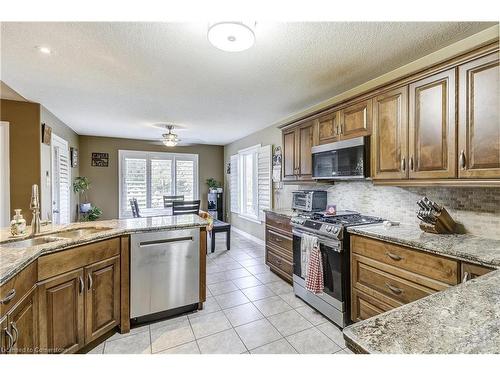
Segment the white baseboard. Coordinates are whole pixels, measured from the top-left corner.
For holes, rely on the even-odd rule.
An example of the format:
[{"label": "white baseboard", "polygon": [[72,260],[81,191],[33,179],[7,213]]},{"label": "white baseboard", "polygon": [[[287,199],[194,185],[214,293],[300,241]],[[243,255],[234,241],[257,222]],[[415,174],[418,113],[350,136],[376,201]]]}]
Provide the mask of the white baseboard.
[{"label": "white baseboard", "polygon": [[231,229],[235,232],[242,236],[247,238],[259,244],[264,246],[265,245],[265,241],[261,240],[261,239],[250,234],[244,231],[233,226],[231,226]]}]

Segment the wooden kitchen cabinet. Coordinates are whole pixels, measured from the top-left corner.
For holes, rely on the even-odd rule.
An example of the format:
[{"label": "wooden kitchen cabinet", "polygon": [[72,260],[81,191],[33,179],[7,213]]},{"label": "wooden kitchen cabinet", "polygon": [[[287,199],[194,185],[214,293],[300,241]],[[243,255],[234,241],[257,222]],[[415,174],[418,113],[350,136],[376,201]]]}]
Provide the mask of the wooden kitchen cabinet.
[{"label": "wooden kitchen cabinet", "polygon": [[336,111],[325,115],[318,118],[316,121],[314,137],[314,144],[317,145],[326,144],[340,140],[339,125],[340,112]]},{"label": "wooden kitchen cabinet", "polygon": [[408,87],[404,86],[380,95],[373,99],[373,121],[372,144],[372,167],[374,179],[403,179],[408,177]]},{"label": "wooden kitchen cabinet", "polygon": [[313,131],[314,121],[309,121],[287,130],[283,132],[283,180],[311,180],[312,176],[312,157],[311,150],[313,143]]},{"label": "wooden kitchen cabinet", "polygon": [[8,329],[7,320],[7,316],[3,316],[5,317],[0,318],[0,354],[4,354],[7,353],[7,349],[9,348],[9,339],[7,333]]},{"label": "wooden kitchen cabinet", "polygon": [[461,278],[462,282],[465,282],[469,280],[474,279],[478,277],[486,274],[492,271],[493,271],[493,269],[488,267],[481,266],[469,263],[463,262],[462,261],[461,270]]},{"label": "wooden kitchen cabinet", "polygon": [[91,265],[84,269],[84,279],[86,283],[85,298],[85,344],[89,343],[120,323],[120,258],[117,256]]},{"label": "wooden kitchen cabinet", "polygon": [[343,140],[357,137],[370,135],[372,126],[372,99],[368,99],[360,102],[355,103],[344,108],[340,111],[339,118],[339,131],[340,139]]},{"label": "wooden kitchen cabinet", "polygon": [[455,69],[450,69],[409,84],[409,179],[453,178],[457,176],[456,159],[457,161],[455,110]]},{"label": "wooden kitchen cabinet", "polygon": [[39,308],[39,313],[40,351],[43,353],[72,353],[84,346],[85,338],[84,333],[84,298],[85,286],[83,269],[82,268],[53,277],[38,284]]},{"label": "wooden kitchen cabinet", "polygon": [[272,271],[285,280],[290,283],[292,283],[293,271],[293,243],[292,228],[290,222],[290,218],[270,212],[266,212],[266,236],[265,240],[266,248],[266,263]]},{"label": "wooden kitchen cabinet", "polygon": [[499,92],[500,88],[499,75],[499,53],[497,52],[459,66],[458,70],[459,78],[459,151],[458,172],[459,178],[500,178],[500,126],[499,107],[500,99]]},{"label": "wooden kitchen cabinet", "polygon": [[21,299],[13,309],[7,314],[7,325],[11,334],[13,335],[14,341],[9,353],[22,354],[34,354],[38,347],[38,304],[36,287],[33,287],[31,291]]}]

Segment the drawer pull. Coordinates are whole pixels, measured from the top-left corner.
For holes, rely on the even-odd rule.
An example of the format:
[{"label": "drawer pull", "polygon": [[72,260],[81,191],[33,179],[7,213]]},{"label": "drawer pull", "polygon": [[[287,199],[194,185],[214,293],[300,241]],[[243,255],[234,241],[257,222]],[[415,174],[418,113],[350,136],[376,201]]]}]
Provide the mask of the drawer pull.
[{"label": "drawer pull", "polygon": [[278,237],[274,237],[273,241],[274,239],[274,241],[279,243],[283,241],[279,238]]},{"label": "drawer pull", "polygon": [[6,304],[8,303],[15,297],[16,293],[15,289],[11,289],[4,298],[0,300],[0,304]]},{"label": "drawer pull", "polygon": [[385,254],[392,259],[396,261],[399,261],[403,259],[402,257],[396,254],[390,252],[386,252]]},{"label": "drawer pull", "polygon": [[388,283],[385,283],[385,284],[389,290],[395,294],[399,295],[400,294],[404,291],[403,290],[399,288],[395,287]]},{"label": "drawer pull", "polygon": [[84,289],[84,282],[82,277],[80,275],[79,280],[79,294],[83,294],[82,293]]},{"label": "drawer pull", "polygon": [[464,274],[463,278],[462,283],[464,283],[469,280],[469,274],[468,272],[464,272]]}]

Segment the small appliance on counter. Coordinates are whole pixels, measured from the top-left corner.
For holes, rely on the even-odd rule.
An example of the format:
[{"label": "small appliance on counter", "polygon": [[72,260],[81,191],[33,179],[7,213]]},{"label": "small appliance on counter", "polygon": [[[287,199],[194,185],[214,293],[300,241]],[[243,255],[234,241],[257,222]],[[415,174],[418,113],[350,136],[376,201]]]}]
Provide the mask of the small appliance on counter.
[{"label": "small appliance on counter", "polygon": [[436,234],[449,234],[456,233],[457,224],[449,214],[445,208],[430,200],[425,196],[417,202],[417,204],[421,210],[416,211],[417,215],[417,218],[421,220],[420,227],[423,231]]},{"label": "small appliance on counter", "polygon": [[327,205],[327,192],[323,190],[303,190],[301,191],[296,191],[292,192],[292,209],[301,211],[306,212],[313,212],[324,211]]}]

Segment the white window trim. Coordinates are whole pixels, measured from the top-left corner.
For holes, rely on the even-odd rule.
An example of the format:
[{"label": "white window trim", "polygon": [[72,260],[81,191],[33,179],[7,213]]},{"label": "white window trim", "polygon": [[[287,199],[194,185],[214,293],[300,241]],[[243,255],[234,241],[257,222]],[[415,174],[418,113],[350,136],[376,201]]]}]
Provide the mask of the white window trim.
[{"label": "white window trim", "polygon": [[243,155],[252,154],[254,155],[253,166],[253,189],[252,189],[254,197],[255,215],[247,214],[249,213],[242,212],[244,205],[245,200],[244,193],[244,189],[240,188],[238,192],[239,196],[239,211],[238,216],[246,220],[256,223],[261,224],[258,213],[259,213],[258,194],[258,155],[261,145],[262,144],[258,144],[238,151],[239,160],[238,171],[241,175],[243,181],[240,181],[239,186],[245,186],[246,184],[244,173],[241,171],[244,171],[243,164]]},{"label": "white window trim", "polygon": [[[171,160],[173,161],[172,175],[172,186],[176,189],[176,169],[175,165],[177,158],[184,160],[194,160],[194,183],[193,200],[199,200],[199,154],[181,153],[157,152],[148,151],[126,150],[118,150],[119,162],[118,175],[119,185],[118,204],[119,218],[131,218],[131,211],[127,210],[123,211],[123,207],[122,201],[123,191],[123,180],[125,164],[123,161],[126,156],[131,156],[136,155],[139,157],[144,157],[148,160],[154,159]],[[151,163],[147,161],[146,166],[147,169],[146,176],[147,201],[150,201],[151,190]],[[128,208],[128,202],[126,206]]]},{"label": "white window trim", "polygon": [[[52,184],[51,193],[51,215],[53,215],[54,206],[53,205],[55,194],[54,189],[61,189],[58,185],[54,184],[54,180],[56,177],[54,168],[54,164],[55,160],[53,160],[54,153],[54,149],[59,146],[65,150],[68,156],[67,160],[68,164],[68,189],[67,194],[68,198],[66,203],[67,203],[68,222],[60,222],[56,224],[67,224],[71,222],[71,193],[72,179],[71,170],[69,149],[69,145],[68,141],[61,137],[60,137],[53,133],[51,136],[52,140],[51,145],[51,179],[52,177],[51,186]],[[59,221],[60,219],[60,215],[61,207],[59,207]]]}]

